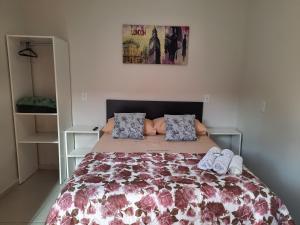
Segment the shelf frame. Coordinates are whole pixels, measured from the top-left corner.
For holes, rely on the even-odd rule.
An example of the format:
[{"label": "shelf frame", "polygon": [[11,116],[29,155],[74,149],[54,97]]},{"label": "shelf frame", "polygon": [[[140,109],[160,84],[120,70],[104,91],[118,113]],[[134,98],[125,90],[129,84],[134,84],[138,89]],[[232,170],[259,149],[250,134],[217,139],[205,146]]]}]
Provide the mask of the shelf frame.
[{"label": "shelf frame", "polygon": [[[76,161],[81,158],[82,158],[91,151],[93,147],[84,147],[76,148],[74,143],[76,134],[95,135],[97,135],[97,140],[101,139],[100,138],[100,132],[103,127],[98,125],[98,129],[94,131],[93,128],[96,126],[86,125],[74,125],[64,131],[65,145],[66,162],[67,172],[67,178],[71,177],[70,176],[70,165],[69,161],[70,159],[74,159]],[[69,138],[72,134],[72,143],[67,143],[70,142]],[[69,145],[73,145],[70,148]]]},{"label": "shelf frame", "polygon": [[231,149],[232,147],[232,139],[234,136],[238,137],[238,155],[241,155],[242,153],[242,132],[236,128],[228,127],[212,127],[208,128],[208,135],[209,137],[214,136],[230,136],[231,138]]},{"label": "shelf frame", "polygon": [[[65,145],[63,132],[72,125],[72,107],[71,82],[69,60],[69,49],[68,42],[55,36],[13,35],[7,34],[6,39],[7,51],[10,79],[10,85],[14,123],[14,127],[19,183],[22,183],[38,170],[39,166],[38,150],[45,147],[36,144],[58,144],[59,183],[62,184],[66,178],[66,166]],[[28,112],[30,113],[18,112],[16,107],[17,101],[21,98],[27,96],[36,96],[40,95],[54,98],[56,102],[57,113],[42,113]],[[29,58],[20,57],[17,53],[24,43],[30,41],[38,51],[39,55],[34,64]],[[44,120],[57,120],[50,123],[45,122]],[[43,76],[34,76],[41,73]],[[51,83],[47,83],[50,79]],[[51,133],[55,130],[55,134]],[[37,67],[32,66],[37,64]],[[51,132],[47,134],[44,133]]]},{"label": "shelf frame", "polygon": [[91,152],[92,148],[87,147],[85,148],[76,148],[70,151],[67,155],[68,158],[80,158],[87,154],[87,153]]},{"label": "shelf frame", "polygon": [[53,133],[55,132],[51,133],[37,133],[26,136],[19,139],[18,142],[20,144],[58,144],[58,138],[57,133]]},{"label": "shelf frame", "polygon": [[18,116],[57,116],[57,113],[27,113],[15,112],[15,115]]}]

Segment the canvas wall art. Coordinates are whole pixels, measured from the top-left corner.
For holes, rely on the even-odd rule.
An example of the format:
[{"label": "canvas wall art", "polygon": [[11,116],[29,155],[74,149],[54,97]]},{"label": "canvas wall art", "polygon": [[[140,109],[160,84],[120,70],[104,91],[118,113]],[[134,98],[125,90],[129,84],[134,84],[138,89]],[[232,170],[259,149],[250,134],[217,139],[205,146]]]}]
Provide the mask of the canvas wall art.
[{"label": "canvas wall art", "polygon": [[189,30],[189,26],[166,26],[144,25],[123,25],[123,63],[130,64],[163,64],[186,65],[188,62]]}]

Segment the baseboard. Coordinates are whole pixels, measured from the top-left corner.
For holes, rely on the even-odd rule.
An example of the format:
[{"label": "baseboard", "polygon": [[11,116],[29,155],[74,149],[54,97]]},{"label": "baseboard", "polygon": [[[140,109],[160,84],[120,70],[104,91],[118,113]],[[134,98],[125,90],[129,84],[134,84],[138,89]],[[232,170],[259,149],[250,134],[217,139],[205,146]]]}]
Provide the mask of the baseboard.
[{"label": "baseboard", "polygon": [[0,199],[3,197],[15,187],[18,185],[19,185],[19,184],[18,180],[16,180],[5,189],[1,192],[0,193]]}]

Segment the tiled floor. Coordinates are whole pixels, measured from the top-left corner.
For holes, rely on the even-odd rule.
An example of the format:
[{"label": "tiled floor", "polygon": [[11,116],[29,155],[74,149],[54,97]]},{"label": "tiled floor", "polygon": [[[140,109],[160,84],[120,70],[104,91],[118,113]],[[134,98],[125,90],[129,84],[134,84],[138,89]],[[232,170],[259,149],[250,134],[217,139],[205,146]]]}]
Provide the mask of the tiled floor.
[{"label": "tiled floor", "polygon": [[51,206],[54,202],[58,194],[61,187],[58,180],[58,171],[49,171],[41,170],[36,173],[29,179],[21,185],[19,185],[14,188],[3,197],[0,200],[0,225],[39,225],[44,224],[48,213]]}]

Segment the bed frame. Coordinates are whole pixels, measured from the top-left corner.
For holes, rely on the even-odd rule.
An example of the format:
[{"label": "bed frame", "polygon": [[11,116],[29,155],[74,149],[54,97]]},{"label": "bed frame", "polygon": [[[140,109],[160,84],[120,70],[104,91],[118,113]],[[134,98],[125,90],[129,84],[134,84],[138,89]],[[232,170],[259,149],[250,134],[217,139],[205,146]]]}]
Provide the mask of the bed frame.
[{"label": "bed frame", "polygon": [[203,102],[194,102],[172,101],[153,101],[131,100],[120,100],[106,99],[106,120],[114,116],[114,113],[130,113],[139,112],[146,113],[146,118],[153,119],[164,116],[164,114],[178,115],[189,114],[195,114],[196,118],[202,122],[203,110]]}]

